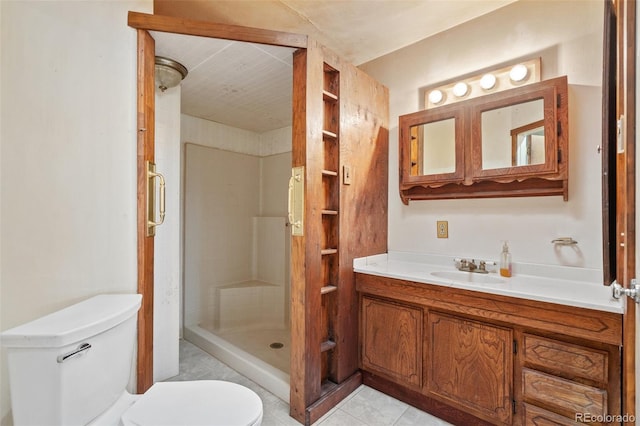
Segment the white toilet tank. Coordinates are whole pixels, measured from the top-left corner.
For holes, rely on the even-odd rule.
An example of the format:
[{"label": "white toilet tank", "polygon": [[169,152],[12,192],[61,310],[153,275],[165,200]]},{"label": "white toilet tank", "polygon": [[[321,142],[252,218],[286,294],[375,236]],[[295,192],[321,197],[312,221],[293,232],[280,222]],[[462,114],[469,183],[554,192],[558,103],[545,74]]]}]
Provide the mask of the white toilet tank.
[{"label": "white toilet tank", "polygon": [[141,294],[100,295],[2,333],[0,337],[3,346],[7,347],[11,399],[15,426],[28,425],[85,425],[113,404],[123,393],[129,383],[136,337],[136,314],[141,304]]}]

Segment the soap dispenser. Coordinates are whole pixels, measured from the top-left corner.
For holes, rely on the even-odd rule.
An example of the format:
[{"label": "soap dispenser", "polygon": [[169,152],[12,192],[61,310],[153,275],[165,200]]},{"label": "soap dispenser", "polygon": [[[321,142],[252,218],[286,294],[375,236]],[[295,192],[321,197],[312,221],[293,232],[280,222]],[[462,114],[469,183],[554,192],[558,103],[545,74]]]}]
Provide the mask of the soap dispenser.
[{"label": "soap dispenser", "polygon": [[505,241],[503,245],[500,261],[500,275],[504,277],[511,277],[512,273],[511,254],[510,255],[507,241]]}]

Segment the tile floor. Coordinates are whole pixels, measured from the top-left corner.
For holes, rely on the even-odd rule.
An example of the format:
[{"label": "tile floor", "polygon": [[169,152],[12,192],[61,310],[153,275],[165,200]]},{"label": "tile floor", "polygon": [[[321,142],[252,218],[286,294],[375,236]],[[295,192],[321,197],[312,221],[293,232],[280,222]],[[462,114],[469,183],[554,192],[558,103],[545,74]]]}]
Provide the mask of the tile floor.
[{"label": "tile floor", "polygon": [[[442,426],[448,423],[366,386],[362,385],[341,403],[313,425],[317,426]],[[225,380],[241,384],[255,391],[261,398],[263,402],[263,426],[299,426],[300,424],[289,416],[289,405],[266,390],[211,356],[191,343],[181,340],[180,345],[180,374],[170,380],[174,381],[187,380],[198,380],[214,379]]]}]

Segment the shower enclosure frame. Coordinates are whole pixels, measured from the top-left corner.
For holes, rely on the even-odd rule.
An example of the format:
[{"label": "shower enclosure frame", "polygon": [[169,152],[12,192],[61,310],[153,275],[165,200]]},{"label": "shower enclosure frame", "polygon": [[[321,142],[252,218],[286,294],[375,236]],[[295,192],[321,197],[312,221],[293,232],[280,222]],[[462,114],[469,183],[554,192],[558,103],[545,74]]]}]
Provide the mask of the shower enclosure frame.
[{"label": "shower enclosure frame", "polygon": [[154,133],[155,115],[155,89],[154,85],[155,41],[148,31],[155,31],[232,40],[296,48],[307,48],[307,37],[303,35],[207,22],[197,21],[157,15],[153,15],[130,11],[128,15],[128,25],[136,29],[138,36],[137,107],[138,120],[137,131],[138,185],[137,214],[138,256],[138,292],[144,296],[138,319],[137,391],[141,393],[147,390],[153,383],[153,284],[154,236],[148,236],[146,230],[146,214],[149,201],[146,192],[147,176],[145,166],[147,162],[153,163],[155,158],[155,137]]},{"label": "shower enclosure frame", "polygon": [[[139,313],[137,391],[144,392],[153,384],[153,271],[154,239],[146,235],[145,213],[147,208],[145,163],[154,161],[154,125],[154,64],[155,42],[149,31],[164,32],[274,45],[298,49],[294,56],[292,166],[305,166],[305,213],[304,236],[292,236],[291,251],[291,328],[290,415],[303,424],[312,423],[352,392],[362,382],[358,362],[358,329],[357,296],[352,265],[353,258],[386,252],[387,246],[388,142],[388,89],[316,42],[302,35],[134,12],[129,12],[128,24],[138,32],[138,290],[143,296],[143,305]],[[338,71],[345,90],[342,97],[334,100],[345,113],[337,119],[347,123],[334,138],[338,140],[336,155],[351,168],[347,172],[350,182],[343,181],[343,168],[332,172],[339,186],[340,210],[337,220],[344,233],[340,238],[338,291],[332,293],[330,302],[326,302],[319,288],[323,266],[319,249],[324,243],[322,234],[323,222],[320,214],[314,215],[324,196],[321,182],[326,170],[317,154],[318,135],[324,134],[322,118],[318,116],[327,94],[323,87],[327,67]],[[332,336],[331,376],[327,377],[326,342],[319,340],[328,333]],[[329,316],[333,316],[331,324],[326,323]]]}]

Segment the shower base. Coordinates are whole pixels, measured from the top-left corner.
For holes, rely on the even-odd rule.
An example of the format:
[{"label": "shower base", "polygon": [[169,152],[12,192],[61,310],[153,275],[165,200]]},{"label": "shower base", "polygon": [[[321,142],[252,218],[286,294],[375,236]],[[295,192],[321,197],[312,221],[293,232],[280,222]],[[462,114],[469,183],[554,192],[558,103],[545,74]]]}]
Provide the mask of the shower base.
[{"label": "shower base", "polygon": [[[289,402],[289,384],[290,334],[288,330],[282,329],[254,329],[237,331],[213,332],[199,325],[185,326],[183,338],[199,347],[237,371],[265,388],[287,403]],[[281,348],[270,347],[273,343],[283,343]]]}]

